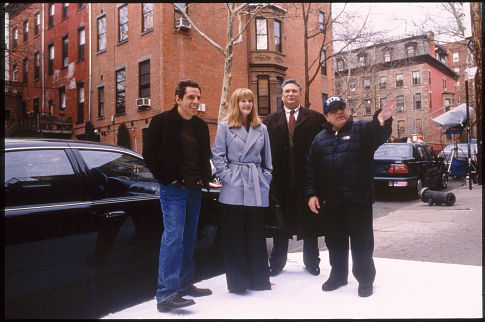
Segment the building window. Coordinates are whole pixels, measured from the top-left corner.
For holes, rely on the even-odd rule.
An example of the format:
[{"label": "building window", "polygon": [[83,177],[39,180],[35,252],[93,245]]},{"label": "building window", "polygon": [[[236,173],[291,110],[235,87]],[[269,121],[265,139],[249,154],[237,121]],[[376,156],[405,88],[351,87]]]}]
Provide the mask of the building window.
[{"label": "building window", "polygon": [[97,51],[101,51],[106,50],[106,16],[102,16],[97,19]]},{"label": "building window", "polygon": [[119,24],[119,42],[123,41],[128,39],[128,8],[127,4],[124,5],[118,8]]},{"label": "building window", "polygon": [[85,28],[83,27],[79,29],[78,30],[78,62],[83,61],[85,58]]},{"label": "building window", "polygon": [[33,106],[34,114],[38,114],[39,112],[39,98],[37,97],[33,99]]},{"label": "building window", "polygon": [[142,3],[142,32],[145,32],[153,29],[153,3]]},{"label": "building window", "polygon": [[144,97],[149,98],[150,96],[150,60],[145,60],[147,61],[140,62],[139,65],[139,97],[142,98]]},{"label": "building window", "polygon": [[324,33],[325,31],[325,13],[321,11],[319,11],[319,29],[321,33]]},{"label": "building window", "polygon": [[384,52],[384,62],[390,62],[391,60],[391,54],[390,50],[388,50]]},{"label": "building window", "polygon": [[258,109],[259,115],[267,115],[270,113],[269,86],[269,77],[267,76],[258,76],[257,82],[258,86],[257,90],[258,94]]},{"label": "building window", "polygon": [[366,64],[366,56],[364,55],[359,55],[358,58],[358,66],[365,66]]},{"label": "building window", "polygon": [[363,84],[364,90],[370,90],[370,79],[366,78],[363,80]]},{"label": "building window", "polygon": [[49,111],[49,115],[53,116],[51,115],[53,115],[53,110],[54,104],[52,99],[51,98],[48,102]]},{"label": "building window", "polygon": [[279,110],[283,108],[283,105],[281,97],[282,95],[282,91],[281,87],[284,81],[282,77],[276,77],[277,81],[277,96],[276,94],[277,102],[277,109]]},{"label": "building window", "polygon": [[69,62],[68,53],[68,47],[69,39],[68,41],[68,36],[67,34],[62,37],[62,68],[64,68],[68,67]]},{"label": "building window", "polygon": [[431,71],[428,71],[428,84],[431,84]]},{"label": "building window", "polygon": [[414,107],[416,109],[421,109],[422,105],[421,104],[421,93],[416,93],[413,95]]},{"label": "building window", "polygon": [[77,123],[83,123],[84,121],[84,100],[85,102],[84,95],[84,83],[82,82],[78,82],[77,85]]},{"label": "building window", "polygon": [[397,123],[397,127],[398,137],[404,136],[405,132],[405,121],[403,120],[398,120]]},{"label": "building window", "polygon": [[419,85],[420,83],[420,71],[413,71],[412,74],[413,81],[413,85]]},{"label": "building window", "polygon": [[59,109],[61,110],[65,110],[66,106],[66,96],[65,87],[63,86],[58,89],[59,97]]},{"label": "building window", "polygon": [[386,103],[387,101],[387,98],[380,98],[379,105],[381,109]]},{"label": "building window", "polygon": [[323,50],[322,48],[321,53],[320,61],[321,69],[321,75],[327,76],[326,59],[326,50]]},{"label": "building window", "polygon": [[274,20],[274,33],[275,47],[275,51],[280,52],[282,52],[281,39],[281,22],[276,20]]},{"label": "building window", "polygon": [[27,42],[28,40],[28,33],[29,27],[28,20],[25,20],[23,23],[23,42]]},{"label": "building window", "polygon": [[98,118],[103,118],[104,116],[104,86],[100,86],[102,87],[98,87]]},{"label": "building window", "polygon": [[355,81],[349,81],[349,88],[351,92],[355,92],[356,88],[356,86]]},{"label": "building window", "polygon": [[40,54],[41,53],[37,52],[35,53],[34,54],[34,80],[38,80],[40,77]]},{"label": "building window", "polygon": [[432,107],[432,93],[430,92],[428,97],[429,99],[429,108],[431,111]]},{"label": "building window", "polygon": [[62,10],[62,19],[64,19],[68,17],[68,11],[69,3],[63,3]]},{"label": "building window", "polygon": [[121,114],[125,112],[125,94],[126,78],[125,69],[123,68],[116,71],[116,114]]},{"label": "building window", "polygon": [[397,105],[396,107],[396,111],[403,111],[404,109],[404,96],[402,95],[400,95],[396,97],[396,101]]},{"label": "building window", "polygon": [[267,24],[267,20],[265,19],[256,19],[256,49],[259,50],[267,50],[268,48],[268,39]]},{"label": "building window", "polygon": [[403,86],[403,75],[404,74],[400,73],[396,75],[396,87],[400,87]]},{"label": "building window", "polygon": [[48,75],[52,75],[54,70],[54,44],[52,43],[50,44],[48,44]]},{"label": "building window", "polygon": [[355,116],[356,110],[356,100],[354,99],[350,100],[349,101],[349,106],[351,113],[351,114]]},{"label": "building window", "polygon": [[416,55],[415,50],[415,46],[411,45],[408,45],[407,48],[407,56],[408,58],[413,57]]},{"label": "building window", "polygon": [[460,72],[460,68],[458,67],[456,67],[455,66],[454,71],[458,76]]},{"label": "building window", "polygon": [[386,89],[387,82],[386,77],[387,76],[381,76],[379,79],[379,88],[382,89]]},{"label": "building window", "polygon": [[339,71],[343,71],[345,66],[344,63],[343,59],[339,59],[338,61],[337,59],[337,70]]},{"label": "building window", "polygon": [[365,115],[371,115],[371,100],[369,99],[368,99],[364,100]]},{"label": "building window", "polygon": [[49,12],[48,21],[48,27],[52,27],[54,24],[55,6],[55,5],[56,4],[53,3],[49,4],[49,9],[48,7]]},{"label": "building window", "polygon": [[335,82],[335,89],[336,95],[340,95],[341,93],[340,94],[341,89],[341,85],[340,82]]},{"label": "building window", "polygon": [[458,52],[454,52],[453,55],[453,62],[458,62],[459,60],[459,54]]},{"label": "building window", "polygon": [[23,61],[23,82],[26,83],[27,83],[28,79],[28,58],[24,58]]},{"label": "building window", "polygon": [[40,15],[39,13],[35,13],[34,16],[34,36],[39,34],[40,32]]},{"label": "building window", "polygon": [[325,103],[328,98],[328,94],[326,93],[321,93],[322,97],[322,109],[323,111],[323,107]]},{"label": "building window", "polygon": [[446,79],[443,79],[443,91],[446,91],[447,90],[446,83]]},{"label": "building window", "polygon": [[18,81],[18,68],[17,64],[13,64],[13,66],[12,77],[13,81]]},{"label": "building window", "polygon": [[13,29],[13,39],[12,48],[14,51],[17,47],[18,35],[18,30],[15,26]]}]

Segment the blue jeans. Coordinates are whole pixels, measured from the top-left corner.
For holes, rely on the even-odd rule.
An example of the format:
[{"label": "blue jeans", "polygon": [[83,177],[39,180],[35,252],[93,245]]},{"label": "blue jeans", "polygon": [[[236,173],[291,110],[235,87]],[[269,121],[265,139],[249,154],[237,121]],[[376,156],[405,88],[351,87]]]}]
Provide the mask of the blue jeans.
[{"label": "blue jeans", "polygon": [[158,304],[177,293],[187,290],[192,284],[195,271],[195,263],[193,259],[193,255],[197,244],[197,231],[201,202],[201,187],[197,185],[188,186],[178,183],[166,185],[160,184],[160,198],[163,215],[164,230],[162,235],[160,248],[158,280],[157,286],[156,299]]}]

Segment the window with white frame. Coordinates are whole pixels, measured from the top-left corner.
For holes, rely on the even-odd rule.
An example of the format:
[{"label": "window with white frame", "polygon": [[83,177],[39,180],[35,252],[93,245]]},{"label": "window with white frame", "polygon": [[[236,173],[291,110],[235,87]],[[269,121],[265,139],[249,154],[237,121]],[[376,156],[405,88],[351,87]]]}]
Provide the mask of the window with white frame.
[{"label": "window with white frame", "polygon": [[379,103],[380,108],[381,108],[386,104],[387,100],[387,98],[380,98]]},{"label": "window with white frame", "polygon": [[413,81],[413,85],[419,85],[421,83],[420,80],[420,71],[413,71],[412,74]]},{"label": "window with white frame", "polygon": [[274,33],[275,51],[278,52],[282,52],[281,39],[281,22],[277,20],[274,20]]},{"label": "window with white frame", "polygon": [[350,80],[352,81],[349,81],[349,88],[350,92],[355,92],[356,88],[356,84],[354,80]]},{"label": "window with white frame", "polygon": [[363,81],[363,86],[364,90],[370,90],[371,85],[370,84],[370,79],[366,78]]},{"label": "window with white frame", "polygon": [[263,76],[258,76],[257,80],[258,110],[259,115],[268,115],[270,112],[270,106],[269,77],[265,75],[261,75]]},{"label": "window with white frame", "polygon": [[106,50],[106,16],[102,16],[97,19],[97,51],[101,51]]},{"label": "window with white frame", "polygon": [[40,32],[40,12],[39,14],[38,12],[34,14],[34,35],[38,35]]},{"label": "window with white frame", "polygon": [[99,88],[98,86],[98,118],[103,118],[104,116],[104,86],[100,86]]},{"label": "window with white frame", "polygon": [[396,73],[396,87],[399,87],[403,86],[403,75],[402,73],[398,73],[397,75]]},{"label": "window with white frame", "polygon": [[326,60],[326,50],[323,50],[322,48],[321,53],[320,63],[321,65],[321,75],[327,75]]},{"label": "window with white frame", "polygon": [[118,8],[119,28],[119,37],[118,41],[120,42],[128,39],[128,6],[129,5],[125,4]]},{"label": "window with white frame", "polygon": [[453,55],[453,62],[458,62],[459,60],[459,54],[458,52],[454,52]]},{"label": "window with white frame", "polygon": [[68,17],[68,11],[69,3],[63,3],[62,10],[62,19],[64,19]]},{"label": "window with white frame", "polygon": [[17,27],[14,27],[13,30],[13,35],[12,48],[14,51],[17,47],[18,37],[18,31]]},{"label": "window with white frame", "polygon": [[65,110],[66,106],[66,97],[65,86],[63,86],[58,89],[59,95],[59,109],[61,110]]},{"label": "window with white frame", "polygon": [[68,67],[69,63],[68,51],[68,47],[69,39],[68,41],[68,36],[67,34],[63,36],[62,37],[62,68],[64,68]]},{"label": "window with white frame", "polygon": [[396,111],[403,111],[404,109],[404,95],[398,95],[400,96],[396,96]]},{"label": "window with white frame", "polygon": [[153,29],[153,3],[142,3],[142,32],[146,32]]},{"label": "window with white frame", "polygon": [[23,23],[23,42],[24,42],[28,41],[28,37],[29,25],[28,20],[25,20]]},{"label": "window with white frame", "polygon": [[116,114],[121,114],[125,113],[125,100],[126,80],[126,76],[125,69],[123,68],[116,71]]},{"label": "window with white frame", "polygon": [[268,40],[267,23],[267,19],[263,19],[260,18],[256,19],[256,49],[259,50],[267,50],[268,48]]},{"label": "window with white frame", "polygon": [[390,50],[386,50],[384,53],[384,62],[390,62],[391,60],[391,54]]},{"label": "window with white frame", "polygon": [[404,136],[405,132],[405,121],[403,120],[398,120],[397,123],[398,137]]},{"label": "window with white frame", "polygon": [[371,115],[372,111],[371,110],[371,100],[369,99],[368,99],[364,100],[365,115]]},{"label": "window with white frame", "polygon": [[421,93],[416,93],[413,95],[414,107],[416,109],[420,109],[422,108],[421,99]]},{"label": "window with white frame", "polygon": [[379,88],[382,89],[386,89],[387,82],[386,77],[387,76],[380,76],[379,81]]},{"label": "window with white frame", "polygon": [[344,60],[342,59],[338,59],[337,62],[337,70],[339,71],[343,71],[345,67]]},{"label": "window with white frame", "polygon": [[84,27],[80,27],[78,30],[78,62],[83,61],[85,58],[85,29]]},{"label": "window with white frame", "polygon": [[84,81],[83,83],[82,81],[77,83],[77,109],[77,123],[83,123],[84,121],[84,100],[85,102],[84,95]]},{"label": "window with white frame", "polygon": [[38,52],[34,53],[34,80],[38,80],[40,77],[40,53],[37,51]]},{"label": "window with white frame", "polygon": [[48,8],[49,12],[48,19],[48,27],[52,27],[54,25],[55,7],[55,3],[50,3]]},{"label": "window with white frame", "polygon": [[52,75],[54,71],[54,44],[53,42],[48,44],[48,75]]},{"label": "window with white frame", "polygon": [[12,76],[12,80],[14,81],[18,81],[18,67],[16,63],[14,65],[13,63]]},{"label": "window with white frame", "polygon": [[324,33],[325,31],[325,13],[321,11],[319,11],[319,29],[321,33]]},{"label": "window with white frame", "polygon": [[149,98],[150,96],[150,60],[146,60],[139,63],[139,97],[142,98]]}]

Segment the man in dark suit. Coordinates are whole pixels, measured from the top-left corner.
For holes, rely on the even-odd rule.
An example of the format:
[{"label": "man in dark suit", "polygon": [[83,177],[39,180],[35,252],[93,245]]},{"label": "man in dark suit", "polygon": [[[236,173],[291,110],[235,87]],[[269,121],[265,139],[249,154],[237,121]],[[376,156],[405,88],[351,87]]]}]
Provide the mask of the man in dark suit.
[{"label": "man in dark suit", "polygon": [[289,239],[296,235],[298,240],[303,239],[303,259],[307,271],[313,275],[320,275],[319,259],[318,236],[323,236],[321,225],[317,221],[320,216],[313,216],[307,207],[303,192],[304,177],[306,160],[310,146],[315,135],[323,129],[322,125],[326,122],[324,116],[320,113],[300,106],[301,94],[301,85],[296,79],[288,79],[282,83],[282,95],[283,109],[269,115],[262,121],[267,127],[269,135],[273,165],[273,179],[271,183],[272,194],[276,195],[283,215],[284,227],[273,236],[273,246],[270,257],[270,276],[277,276],[286,265]]}]

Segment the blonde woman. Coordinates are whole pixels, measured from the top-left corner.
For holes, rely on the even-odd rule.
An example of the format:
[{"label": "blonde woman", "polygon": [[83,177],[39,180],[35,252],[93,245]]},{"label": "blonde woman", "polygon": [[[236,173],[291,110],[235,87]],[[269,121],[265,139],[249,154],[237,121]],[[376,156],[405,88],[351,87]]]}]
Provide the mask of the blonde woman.
[{"label": "blonde woman", "polygon": [[228,290],[234,293],[242,294],[249,290],[270,290],[269,269],[264,229],[265,207],[269,207],[269,187],[272,177],[272,168],[271,153],[267,129],[258,116],[252,91],[245,88],[235,89],[230,100],[229,110],[226,120],[219,123],[215,140],[212,149],[212,161],[217,170],[216,175],[222,180],[222,188],[218,199],[221,204],[221,226],[226,277]]}]

